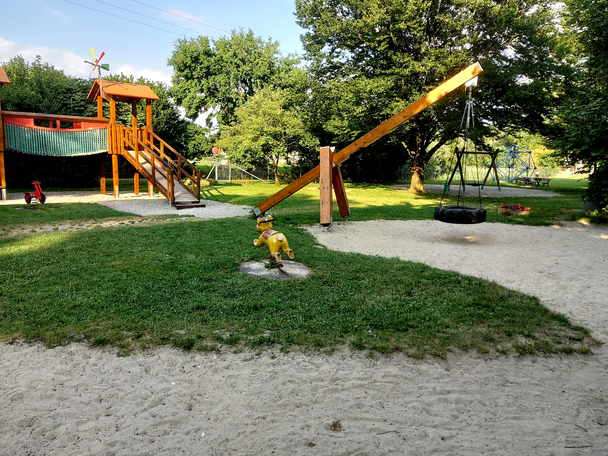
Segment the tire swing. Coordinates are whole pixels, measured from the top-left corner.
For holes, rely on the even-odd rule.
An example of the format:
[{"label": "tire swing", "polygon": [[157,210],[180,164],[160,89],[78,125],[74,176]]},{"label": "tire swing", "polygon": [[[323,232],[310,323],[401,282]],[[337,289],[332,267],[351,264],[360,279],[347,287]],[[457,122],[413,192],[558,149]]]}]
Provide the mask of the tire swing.
[{"label": "tire swing", "polygon": [[[461,122],[461,130],[464,125],[464,144],[460,152],[456,146],[454,155],[452,159],[456,161],[451,174],[446,181],[442,194],[439,207],[435,208],[434,215],[434,219],[445,223],[458,224],[476,224],[486,222],[486,210],[481,207],[481,189],[482,185],[475,185],[478,189],[479,207],[465,206],[465,183],[463,166],[466,167],[466,160],[462,160],[466,157],[468,148],[468,132],[474,121],[472,90],[477,84],[477,76],[465,84],[468,97],[466,102],[465,109]],[[444,196],[449,195],[449,183],[457,171],[459,171],[461,180],[458,189],[457,205],[442,206]],[[479,168],[476,163],[477,174],[479,174]],[[479,175],[476,181],[479,182]],[[474,159],[477,160],[477,154]]]}]

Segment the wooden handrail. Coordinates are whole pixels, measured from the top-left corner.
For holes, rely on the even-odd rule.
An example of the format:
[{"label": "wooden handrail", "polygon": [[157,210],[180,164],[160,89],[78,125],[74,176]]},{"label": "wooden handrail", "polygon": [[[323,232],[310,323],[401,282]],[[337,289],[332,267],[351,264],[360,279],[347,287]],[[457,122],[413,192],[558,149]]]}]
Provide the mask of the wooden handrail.
[{"label": "wooden handrail", "polygon": [[[140,131],[139,136],[143,138],[145,146],[157,152],[161,159],[165,160],[175,167],[177,171],[177,178],[181,181],[184,177],[189,179],[192,185],[192,189],[185,187],[195,198],[200,199],[200,189],[201,171],[172,147],[159,137],[147,127],[143,127]],[[177,157],[177,162],[166,154],[166,148]],[[160,147],[155,144],[155,139],[159,143]],[[186,168],[186,166],[190,168],[190,173]]]},{"label": "wooden handrail", "polygon": [[[135,159],[136,163],[130,163],[147,179],[166,197],[170,200],[172,205],[174,204],[174,191],[172,191],[173,180],[172,179],[172,173],[167,165],[163,161],[156,153],[145,146],[145,144],[135,137],[131,129],[118,125],[120,132],[120,143],[121,153],[128,161],[132,161],[130,155],[124,153],[125,143],[132,146],[135,151],[136,142],[145,150],[149,152],[149,156],[145,154],[140,155],[151,167],[151,174],[141,166],[137,157]],[[161,175],[167,180],[167,187],[163,186],[156,178],[156,173],[157,169],[161,169]],[[157,166],[156,160],[161,167]]]},{"label": "wooden handrail", "polygon": [[23,118],[46,121],[56,121],[72,123],[74,122],[101,123],[107,124],[110,123],[110,119],[92,117],[78,116],[63,115],[51,114],[35,113],[11,111],[5,111],[1,111],[2,117],[13,118]]}]

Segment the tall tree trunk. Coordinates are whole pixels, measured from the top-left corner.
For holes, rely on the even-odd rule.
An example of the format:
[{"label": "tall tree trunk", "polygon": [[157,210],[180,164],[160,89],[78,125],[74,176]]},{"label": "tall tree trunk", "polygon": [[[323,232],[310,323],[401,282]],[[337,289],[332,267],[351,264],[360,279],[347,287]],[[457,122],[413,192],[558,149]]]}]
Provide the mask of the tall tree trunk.
[{"label": "tall tree trunk", "polygon": [[404,142],[403,144],[412,160],[412,165],[410,166],[411,180],[409,192],[417,194],[424,192],[424,172],[426,166],[434,154],[447,142],[448,138],[447,136],[441,138],[428,150],[428,143],[423,142],[419,135],[416,142],[416,149],[412,152]]},{"label": "tall tree trunk", "polygon": [[426,163],[422,156],[419,152],[418,154],[414,155],[411,167],[410,166],[411,176],[411,180],[409,192],[414,193],[424,193],[424,171]]},{"label": "tall tree trunk", "polygon": [[274,156],[272,160],[273,164],[273,171],[275,183],[276,186],[280,185],[279,174],[278,172],[279,156],[276,156],[276,159]]}]

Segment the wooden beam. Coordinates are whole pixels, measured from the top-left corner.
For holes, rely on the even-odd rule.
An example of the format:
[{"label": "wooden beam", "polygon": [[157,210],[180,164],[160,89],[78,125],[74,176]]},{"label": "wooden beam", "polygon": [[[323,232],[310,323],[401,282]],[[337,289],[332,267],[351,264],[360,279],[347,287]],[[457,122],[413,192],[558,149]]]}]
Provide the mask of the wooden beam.
[{"label": "wooden beam", "polygon": [[139,166],[139,160],[138,143],[137,138],[138,140],[137,107],[137,101],[132,99],[131,105],[132,109],[131,118],[131,122],[132,132],[134,140],[134,153],[135,161]]},{"label": "wooden beam", "polygon": [[4,154],[6,149],[4,128],[3,113],[1,109],[1,103],[0,106],[0,200],[6,200],[7,198],[6,178],[5,169],[5,159]]},{"label": "wooden beam", "polygon": [[100,94],[97,98],[97,104],[98,116],[96,116],[100,119],[103,119],[103,99]]},{"label": "wooden beam", "polygon": [[[483,71],[479,64],[475,63],[459,73],[428,93],[423,97],[411,104],[395,115],[332,156],[333,162],[337,165],[349,158],[354,153],[360,149],[368,146],[406,121],[478,75]],[[317,166],[254,208],[254,213],[258,216],[298,191],[319,177],[320,170]]]},{"label": "wooden beam", "polygon": [[339,165],[335,165],[333,169],[332,175],[333,187],[336,199],[341,217],[348,217],[350,214],[350,210],[348,201],[343,180],[341,172]]},{"label": "wooden beam", "polygon": [[114,198],[118,198],[119,194],[119,176],[118,159],[118,155],[114,154],[112,156],[112,161],[113,183],[113,194]]},{"label": "wooden beam", "polygon": [[11,111],[2,111],[2,116],[9,118],[9,117],[16,118],[24,118],[45,121],[57,121],[71,123],[75,122],[102,123],[106,124],[110,122],[110,119],[103,118],[79,116],[61,115],[51,114],[35,113]]},{"label": "wooden beam", "polygon": [[320,191],[320,222],[322,226],[328,226],[332,224],[333,218],[333,199],[332,188],[333,162],[332,158],[333,152],[330,147],[322,147],[320,150],[320,177],[319,181]]},{"label": "wooden beam", "polygon": [[120,154],[118,138],[117,125],[117,119],[116,102],[113,98],[110,101],[110,118],[111,126],[109,134],[112,136],[108,142],[109,153],[113,155],[116,154]]},{"label": "wooden beam", "polygon": [[146,102],[146,125],[150,128],[152,128],[152,107],[151,100],[147,99]]},{"label": "wooden beam", "polygon": [[105,154],[101,154],[100,157],[100,193],[102,194],[106,194],[106,187],[105,166]]}]

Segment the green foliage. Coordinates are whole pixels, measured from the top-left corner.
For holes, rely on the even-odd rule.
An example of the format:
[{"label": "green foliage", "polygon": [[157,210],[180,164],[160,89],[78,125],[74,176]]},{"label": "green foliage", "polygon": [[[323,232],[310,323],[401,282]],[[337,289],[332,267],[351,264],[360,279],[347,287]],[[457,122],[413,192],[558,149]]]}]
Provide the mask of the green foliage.
[{"label": "green foliage", "polygon": [[578,0],[567,0],[566,25],[579,51],[579,64],[576,72],[566,87],[563,98],[564,102],[557,110],[554,126],[553,143],[566,159],[572,162],[583,161],[583,172],[589,172],[589,189],[584,197],[604,208],[608,207],[608,42],[608,4],[604,1]]},{"label": "green foliage", "polygon": [[32,63],[26,62],[20,55],[6,62],[0,62],[0,66],[4,68],[11,83],[2,87],[2,110],[29,112],[85,116],[96,116],[96,103],[86,98],[90,88],[90,82],[83,79],[66,76],[62,70],[58,70],[47,63],[42,63],[39,57]]},{"label": "green foliage", "polygon": [[[451,0],[444,3],[432,0],[421,2],[354,0],[340,2],[320,0],[296,0],[296,11],[299,24],[306,29],[303,41],[318,86],[313,93],[316,132],[322,143],[341,147],[372,128],[473,62],[478,60],[484,69],[476,95],[476,116],[484,120],[471,135],[481,148],[485,136],[494,135],[496,130],[508,131],[512,129],[534,131],[543,129],[543,117],[554,102],[552,87],[564,71],[554,12],[549,1],[527,2],[523,0],[509,0],[501,2]],[[431,107],[344,164],[345,175],[356,180],[391,180],[409,154],[413,176],[419,176],[432,155],[445,144],[459,135],[463,105],[462,90],[458,96],[445,99]]]},{"label": "green foliage", "polygon": [[181,39],[177,41],[175,50],[168,62],[174,67],[173,86],[170,93],[175,100],[186,109],[186,115],[193,120],[203,114],[208,114],[207,120],[209,128],[215,116],[220,126],[229,125],[235,118],[235,109],[242,105],[262,87],[276,83],[285,69],[293,66],[295,61],[279,58],[278,42],[264,41],[259,37],[254,36],[252,31],[234,30],[229,37],[221,37],[215,40],[202,36],[191,39]]},{"label": "green foliage", "polygon": [[235,110],[236,122],[231,126],[224,127],[221,139],[217,142],[218,147],[225,150],[228,155],[238,163],[246,165],[250,164],[271,162],[275,179],[275,183],[279,183],[278,167],[280,158],[288,159],[290,154],[304,154],[318,151],[318,141],[311,134],[307,132],[301,119],[293,111],[288,109],[288,99],[287,92],[282,89],[265,88],[260,90],[245,103]]}]

